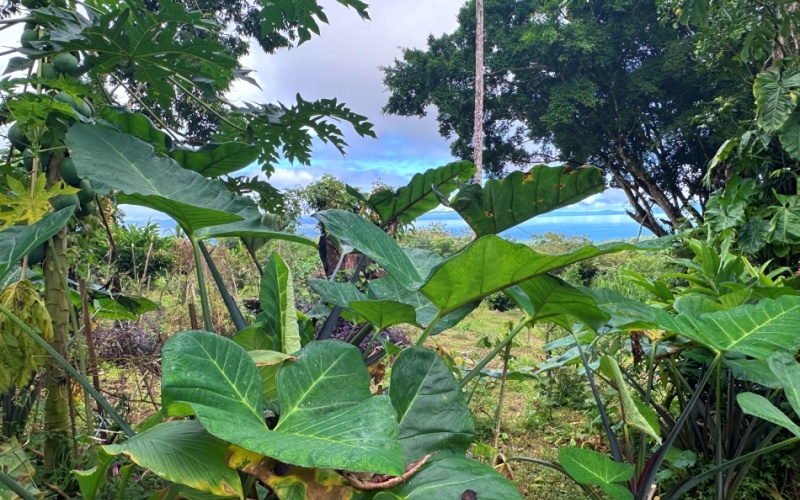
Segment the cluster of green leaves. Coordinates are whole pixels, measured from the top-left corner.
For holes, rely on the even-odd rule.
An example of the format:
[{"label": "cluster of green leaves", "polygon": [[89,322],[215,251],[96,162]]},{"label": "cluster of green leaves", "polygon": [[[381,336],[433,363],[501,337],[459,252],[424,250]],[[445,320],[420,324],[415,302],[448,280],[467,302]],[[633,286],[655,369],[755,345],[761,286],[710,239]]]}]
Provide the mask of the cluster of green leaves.
[{"label": "cluster of green leaves", "polygon": [[[777,359],[793,359],[800,346],[794,333],[800,317],[800,299],[796,279],[786,279],[786,269],[771,273],[752,267],[746,259],[727,253],[720,254],[701,241],[688,241],[695,258],[675,261],[684,272],[666,274],[662,280],[651,280],[630,271],[629,277],[652,294],[652,306],[630,299],[608,289],[582,289],[573,291],[572,308],[581,307],[584,315],[593,309],[600,322],[562,323],[573,334],[545,345],[545,349],[568,349],[539,367],[542,371],[578,364],[589,377],[612,450],[611,459],[583,449],[561,450],[561,465],[569,475],[588,487],[598,487],[614,498],[646,498],[656,481],[663,486],[662,498],[677,498],[706,479],[717,476],[716,490],[725,497],[736,494],[749,470],[747,463],[762,454],[793,444],[795,437],[774,443],[770,442],[791,419],[775,408],[788,397],[791,386],[775,375]],[[607,380],[617,394],[619,407],[605,404],[595,386],[595,379]],[[696,426],[709,407],[715,409],[713,428]],[[736,418],[738,410],[759,417],[770,414],[767,426],[762,420]],[[711,464],[710,471],[685,472],[696,463]],[[619,436],[611,430],[616,421],[632,431]],[[680,399],[677,415],[669,401]],[[650,452],[653,443],[662,444],[658,451]],[[785,388],[785,396],[774,389]],[[674,282],[686,284],[675,289]],[[656,383],[656,377],[668,383]]]},{"label": "cluster of green leaves", "polygon": [[[483,166],[491,175],[504,176],[509,165],[523,166],[544,157],[577,166],[586,163],[603,166],[613,185],[624,190],[632,206],[631,215],[658,236],[687,224],[702,224],[702,217],[693,205],[707,194],[702,182],[703,166],[725,137],[708,130],[700,132],[694,119],[700,103],[713,100],[724,84],[692,62],[692,43],[687,30],[676,30],[660,22],[656,2],[637,3],[626,0],[607,0],[590,4],[582,2],[494,0],[485,4],[485,93]],[[384,112],[406,116],[424,116],[434,104],[442,136],[456,136],[451,148],[458,158],[472,155],[475,40],[475,2],[469,2],[459,11],[459,27],[451,33],[428,39],[425,49],[408,49],[391,65],[384,68],[385,84],[391,92]],[[665,216],[652,214],[656,206]]]}]

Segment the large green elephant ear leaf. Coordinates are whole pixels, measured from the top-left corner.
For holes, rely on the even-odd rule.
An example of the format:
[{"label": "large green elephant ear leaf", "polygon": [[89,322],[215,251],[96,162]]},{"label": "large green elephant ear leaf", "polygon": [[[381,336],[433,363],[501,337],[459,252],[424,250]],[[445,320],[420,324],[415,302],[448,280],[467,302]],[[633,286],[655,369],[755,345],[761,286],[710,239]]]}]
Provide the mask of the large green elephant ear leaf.
[{"label": "large green elephant ear leaf", "polygon": [[516,286],[506,289],[505,293],[530,317],[543,321],[551,322],[570,330],[578,321],[596,330],[608,321],[610,315],[601,310],[593,298],[555,276],[545,274],[523,282]]},{"label": "large green elephant ear leaf", "polygon": [[412,500],[476,498],[480,500],[519,500],[523,498],[516,486],[488,465],[465,458],[450,457],[428,464],[401,485],[379,493],[375,496],[373,500]]},{"label": "large green elephant ear leaf", "polygon": [[475,429],[472,416],[457,382],[443,360],[433,351],[417,347],[413,347],[404,350],[397,358],[392,368],[390,388],[390,398],[399,418],[399,440],[405,449],[405,463],[411,463],[433,453],[432,460],[453,456],[464,456],[474,437]]},{"label": "large green elephant ear leaf", "polygon": [[272,431],[266,426],[263,413],[262,381],[256,366],[248,353],[231,340],[207,332],[190,331],[174,335],[163,348],[162,400],[167,412],[189,405],[203,425],[212,435],[246,449],[289,464],[315,468],[325,468],[399,475],[404,471],[402,446],[396,439],[398,427],[394,411],[387,396],[371,396],[370,379],[358,348],[338,341],[311,342],[296,354],[297,360],[285,362],[276,377],[280,419]]},{"label": "large green elephant ear leaf", "polygon": [[141,467],[152,470],[155,474],[164,479],[186,485],[199,490],[222,496],[236,496],[243,499],[243,492],[241,482],[236,471],[227,466],[228,444],[208,433],[198,421],[185,420],[162,423],[118,445],[103,446],[104,452],[113,455],[124,454]]},{"label": "large green elephant ear leaf", "polygon": [[236,142],[227,142],[218,144],[210,143],[196,150],[177,148],[170,152],[169,156],[184,168],[199,173],[205,177],[212,178],[232,173],[247,167],[257,160],[259,152],[256,147],[248,144]]},{"label": "large green elephant ear leaf", "polygon": [[261,215],[253,200],[229,192],[220,182],[207,179],[198,173],[182,168],[172,159],[156,155],[152,146],[130,135],[97,125],[75,124],[68,131],[66,140],[79,177],[89,177],[95,190],[103,194],[117,193],[118,200],[123,203],[147,207],[165,213],[175,220],[190,237],[197,239],[231,236],[259,236],[292,240],[309,244],[314,244],[303,237],[270,230],[261,223]]},{"label": "large green elephant ear leaf", "polygon": [[474,174],[476,169],[472,163],[467,161],[461,161],[452,163],[420,173],[415,174],[407,185],[395,190],[388,189],[379,191],[372,194],[366,202],[377,212],[385,226],[397,221],[403,224],[410,223],[420,216],[437,207],[440,203],[440,196],[449,196],[458,186],[458,181],[468,181]]},{"label": "large green elephant ear leaf", "polygon": [[584,166],[576,168],[565,166],[552,167],[544,165],[537,165],[527,172],[516,171],[501,180],[493,179],[486,182],[484,186],[473,184],[462,188],[451,201],[450,205],[469,225],[478,237],[490,234],[497,234],[544,213],[576,203],[592,195],[603,191],[605,187],[602,171],[595,167]]},{"label": "large green elephant ear leaf", "polygon": [[133,112],[122,106],[104,106],[97,117],[112,124],[118,130],[123,133],[131,135],[153,146],[156,152],[163,155],[168,155],[172,149],[173,145],[173,139],[167,134],[155,127],[150,118],[140,113]]},{"label": "large green elephant ear leaf", "polygon": [[682,335],[701,344],[721,351],[739,353],[762,361],[778,351],[785,351],[793,354],[800,350],[800,337],[797,333],[800,322],[800,296],[785,295],[774,300],[765,299],[755,304],[745,304],[732,309],[697,315],[681,314],[673,319],[667,315],[657,315],[657,321],[659,327]]},{"label": "large green elephant ear leaf", "polygon": [[612,461],[610,457],[597,451],[587,449],[570,447],[563,447],[558,450],[559,461],[568,474],[578,483],[600,486],[610,498],[617,500],[624,500],[633,499],[631,492],[616,483],[628,481],[632,478],[634,471],[633,465]]},{"label": "large green elephant ear leaf", "polygon": [[541,254],[522,244],[511,243],[498,236],[488,235],[476,240],[459,252],[448,258],[434,268],[421,290],[436,306],[442,315],[449,313],[493,293],[566,266],[601,255],[628,250],[661,250],[667,248],[672,239],[668,237],[640,242],[636,244],[620,243],[610,243],[596,246],[592,245],[582,247],[567,253],[555,255]]},{"label": "large green elephant ear leaf", "polygon": [[423,281],[424,277],[412,260],[393,238],[374,224],[363,218],[351,212],[336,209],[318,212],[313,216],[325,225],[326,230],[342,241],[348,242],[353,247],[367,256],[377,263],[401,285],[405,288],[410,290],[418,288]]},{"label": "large green elephant ear leaf", "polygon": [[258,318],[264,321],[264,328],[268,336],[276,336],[279,340],[281,353],[291,354],[299,350],[301,346],[291,271],[278,253],[272,253],[264,267],[264,274],[261,279],[259,296],[262,312]]},{"label": "large green elephant ear leaf", "polygon": [[23,226],[13,226],[0,231],[0,279],[26,255],[54,235],[67,224],[74,211],[74,206],[46,215],[35,223]]}]

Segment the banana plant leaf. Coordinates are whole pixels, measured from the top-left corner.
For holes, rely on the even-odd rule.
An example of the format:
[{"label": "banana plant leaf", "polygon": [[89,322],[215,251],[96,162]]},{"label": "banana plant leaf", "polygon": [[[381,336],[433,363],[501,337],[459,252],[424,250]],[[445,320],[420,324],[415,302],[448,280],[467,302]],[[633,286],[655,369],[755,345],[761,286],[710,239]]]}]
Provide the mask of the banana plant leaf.
[{"label": "banana plant leaf", "polygon": [[76,207],[70,207],[46,215],[36,223],[23,226],[13,226],[0,231],[0,279],[26,255],[53,236],[67,224]]},{"label": "banana plant leaf", "polygon": [[264,423],[262,381],[255,364],[247,352],[231,340],[207,332],[189,331],[174,335],[163,348],[162,400],[168,415],[173,407],[189,405],[208,432],[221,439],[285,463],[313,468],[330,468],[401,476],[405,468],[402,447],[396,439],[398,427],[393,407],[387,397],[371,395],[370,378],[357,347],[337,341],[311,342],[297,354],[297,360],[285,362],[276,376],[280,419],[272,431]]},{"label": "banana plant leaf", "polygon": [[240,236],[277,238],[314,245],[311,241],[300,236],[271,230],[261,223],[261,214],[253,201],[228,191],[220,182],[208,179],[197,173],[181,168],[174,160],[156,155],[152,146],[132,136],[96,125],[74,124],[68,131],[66,141],[79,176],[89,178],[94,189],[101,194],[117,193],[118,202],[147,207],[167,214],[177,222],[191,239]]},{"label": "banana plant leaf", "polygon": [[605,189],[603,171],[595,167],[585,166],[576,168],[565,166],[552,167],[544,165],[537,165],[527,172],[516,171],[502,179],[490,179],[482,186],[474,184],[463,187],[448,204],[469,224],[478,237],[502,232],[534,217],[578,202]]},{"label": "banana plant leaf", "polygon": [[422,215],[440,205],[440,196],[445,197],[449,196],[458,186],[459,181],[465,182],[473,176],[476,170],[474,165],[467,161],[459,161],[425,171],[414,175],[408,184],[396,190],[387,189],[375,192],[369,198],[365,200],[375,212],[379,215],[385,227],[396,221],[404,224],[409,224]]},{"label": "banana plant leaf", "polygon": [[182,420],[162,423],[118,445],[103,446],[103,450],[110,455],[124,454],[141,467],[152,470],[155,474],[164,479],[186,485],[199,490],[222,496],[234,495],[244,499],[241,482],[236,471],[228,467],[226,459],[228,452],[228,444],[208,433],[199,422],[192,420]]}]

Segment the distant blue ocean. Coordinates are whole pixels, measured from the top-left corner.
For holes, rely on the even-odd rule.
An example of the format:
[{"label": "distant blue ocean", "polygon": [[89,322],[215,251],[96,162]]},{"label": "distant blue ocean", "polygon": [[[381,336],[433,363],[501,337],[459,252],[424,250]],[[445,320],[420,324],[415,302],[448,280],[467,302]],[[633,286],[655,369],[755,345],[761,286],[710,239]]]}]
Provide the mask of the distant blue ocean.
[{"label": "distant blue ocean", "polygon": [[[504,232],[500,235],[521,242],[527,241],[534,235],[540,235],[550,232],[573,236],[585,236],[596,242],[634,238],[639,234],[640,226],[627,215],[619,212],[570,212],[558,211],[539,216]],[[464,235],[469,229],[467,225],[455,212],[434,212],[423,215],[416,222],[414,227],[421,229],[436,224],[441,224],[453,235]],[[317,235],[316,220],[310,217],[303,217],[298,231],[309,236]],[[649,230],[641,228],[641,236],[653,236]]]},{"label": "distant blue ocean", "polygon": [[[539,216],[504,232],[500,235],[521,242],[529,241],[532,235],[539,235],[550,232],[573,236],[585,236],[596,242],[634,238],[639,234],[640,228],[638,224],[625,214],[617,211],[586,212],[556,211]],[[424,215],[417,220],[414,226],[419,229],[425,228],[435,224],[442,224],[448,232],[456,236],[466,234],[469,229],[466,223],[454,212],[433,212]],[[310,237],[317,236],[316,220],[308,216],[301,217],[298,232]],[[174,232],[175,222],[155,212],[151,222],[158,224],[162,235],[170,234]],[[144,225],[148,221],[126,217],[127,224]],[[651,232],[642,227],[641,236],[652,236]]]}]

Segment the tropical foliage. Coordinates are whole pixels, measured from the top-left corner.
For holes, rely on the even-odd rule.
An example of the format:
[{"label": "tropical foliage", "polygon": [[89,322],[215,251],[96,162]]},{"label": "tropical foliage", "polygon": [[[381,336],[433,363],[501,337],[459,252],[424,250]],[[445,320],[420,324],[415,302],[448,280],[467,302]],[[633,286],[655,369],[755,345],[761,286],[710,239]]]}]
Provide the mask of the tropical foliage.
[{"label": "tropical foliage", "polygon": [[[537,164],[482,185],[468,183],[476,169],[462,160],[420,172],[397,189],[379,185],[368,195],[329,176],[287,204],[267,182],[229,176],[254,162],[270,174],[279,155],[307,164],[313,135],[342,150],[346,143],[335,121],[347,122],[361,136],[373,136],[370,122],[335,100],[231,107],[223,96],[234,80],[249,78],[238,62],[243,36],[253,36],[267,52],[309,39],[327,18],[317,2],[225,2],[219,6],[128,0],[118,5],[91,1],[78,10],[59,2],[24,2],[25,11],[3,22],[26,27],[2,85],[10,146],[0,208],[0,380],[5,441],[0,446],[0,493],[25,500],[44,496],[41,484],[66,497],[124,498],[129,487],[150,498],[317,498],[406,499],[434,497],[491,500],[523,498],[507,459],[497,452],[492,466],[474,458],[477,430],[468,402],[485,379],[526,380],[549,372],[576,371],[589,387],[602,436],[597,447],[562,445],[556,462],[534,457],[509,457],[562,471],[591,498],[680,498],[712,478],[716,498],[736,498],[759,457],[800,444],[799,283],[780,259],[792,259],[797,232],[796,167],[759,164],[757,153],[741,150],[729,183],[708,200],[706,223],[693,203],[704,199],[702,151],[717,138],[691,133],[687,99],[705,99],[708,83],[686,62],[688,32],[671,41],[652,4],[637,13],[630,4],[494,5],[496,17],[513,7],[516,22],[501,45],[525,48],[541,75],[568,74],[576,80],[554,82],[511,69],[490,76],[547,94],[528,103],[530,116],[504,116],[502,91],[489,109],[490,154],[521,162],[521,136],[551,140],[565,154],[605,166]],[[201,322],[190,309],[192,327],[175,329],[154,352],[161,388],[147,389],[157,411],[134,423],[99,388],[93,330],[96,320],[131,321],[159,305],[122,289],[121,279],[166,278],[162,268],[147,272],[157,234],[112,228],[116,203],[155,209],[176,223],[175,253],[184,248],[195,271]],[[691,217],[701,240],[686,235],[599,244],[577,240],[554,252],[502,238],[507,229],[604,191],[608,180],[627,191],[636,218],[658,235],[679,229]],[[431,340],[462,324],[484,299],[502,294],[521,316],[498,337],[479,340],[491,351],[467,364],[431,347]],[[755,127],[790,155],[796,81],[782,64],[755,77]],[[569,284],[570,269],[624,252],[658,254],[664,266],[655,278],[627,269],[624,277],[642,290],[633,299],[615,289]],[[451,208],[471,229],[473,237],[447,242],[425,241],[409,229],[418,218],[442,205]],[[251,256],[259,281],[257,306],[243,313],[233,281],[217,263],[220,248]],[[516,337],[538,324],[565,334],[544,346],[550,357],[534,369],[508,372]],[[35,399],[44,387],[40,482],[20,443]],[[265,246],[290,244],[320,252],[326,270],[304,281],[292,275],[294,251],[266,252]],[[296,207],[313,210],[323,235],[317,242],[285,229]],[[105,230],[110,278],[104,285],[91,270],[101,262],[67,249],[92,246]],[[123,243],[133,262],[147,241],[143,272],[124,264]],[[695,2],[679,20],[715,19]],[[212,308],[215,299],[234,334],[222,335]],[[103,423],[96,440],[78,438],[76,419],[80,409],[88,437]],[[438,87],[403,112],[417,113],[443,90]],[[714,177],[734,146],[722,146],[708,178]],[[404,344],[381,332],[400,326],[411,338]],[[582,63],[595,68],[606,86],[583,77]],[[387,70],[391,85],[399,85],[410,69]],[[367,5],[349,0],[338,2],[367,18]],[[625,42],[627,58],[611,56],[614,40]],[[605,129],[585,143],[574,129]],[[683,86],[692,94],[667,99],[664,90]],[[426,61],[430,54],[406,52],[408,63]],[[432,49],[454,49],[452,42],[431,39]],[[339,275],[348,256],[356,259],[345,280]],[[654,220],[652,203],[664,209],[667,221]],[[299,297],[316,299],[314,306],[298,310]],[[87,453],[86,468],[77,464],[78,447]],[[157,480],[130,480],[141,469]],[[353,327],[331,339],[343,321]],[[510,134],[510,124],[531,128]]]}]

